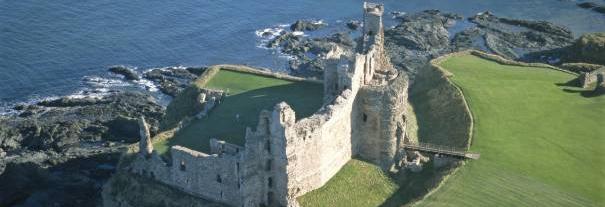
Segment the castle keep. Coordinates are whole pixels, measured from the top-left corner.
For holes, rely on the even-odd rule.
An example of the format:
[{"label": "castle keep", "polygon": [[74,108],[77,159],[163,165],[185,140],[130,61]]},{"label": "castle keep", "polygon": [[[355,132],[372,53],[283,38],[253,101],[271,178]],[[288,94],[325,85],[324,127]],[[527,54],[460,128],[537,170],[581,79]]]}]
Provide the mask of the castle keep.
[{"label": "castle keep", "polygon": [[262,111],[258,118],[258,125],[254,128],[246,128],[244,146],[235,145],[216,139],[211,140],[209,154],[192,150],[181,146],[173,146],[170,150],[171,159],[165,162],[153,149],[148,131],[144,120],[140,120],[141,130],[140,154],[129,166],[130,171],[153,179],[198,197],[234,206],[299,206],[295,198],[322,186],[331,178],[354,156],[374,163],[386,170],[397,170],[405,158],[403,143],[411,140],[406,140],[405,121],[407,98],[407,78],[392,67],[383,47],[384,38],[382,21],[383,5],[368,3],[364,3],[364,23],[363,34],[359,49],[353,57],[341,55],[336,47],[326,56],[326,68],[324,74],[324,105],[311,116],[297,120],[295,111],[285,102],[275,105],[271,111]]}]

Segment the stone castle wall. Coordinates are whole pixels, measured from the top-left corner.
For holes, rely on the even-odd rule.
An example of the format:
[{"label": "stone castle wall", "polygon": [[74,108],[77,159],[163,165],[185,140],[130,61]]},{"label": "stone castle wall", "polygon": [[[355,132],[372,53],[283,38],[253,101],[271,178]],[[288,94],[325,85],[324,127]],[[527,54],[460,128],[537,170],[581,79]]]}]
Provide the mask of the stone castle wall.
[{"label": "stone castle wall", "polygon": [[164,161],[158,154],[154,153],[151,157],[137,156],[136,160],[130,165],[130,172],[144,176],[174,187],[187,193],[206,199],[228,204],[235,206],[241,206],[242,196],[240,192],[241,185],[239,183],[239,153],[233,154],[223,153],[210,155],[179,146],[173,146],[170,151],[171,159],[169,162]]},{"label": "stone castle wall", "polygon": [[258,124],[254,130],[250,128],[246,129],[245,142],[243,147],[229,144],[219,140],[211,140],[211,155],[195,151],[179,146],[172,146],[170,153],[171,157],[169,161],[164,161],[155,153],[142,153],[131,166],[131,171],[149,177],[193,195],[234,206],[299,206],[295,198],[323,186],[355,155],[370,161],[387,170],[393,170],[405,156],[402,144],[406,141],[405,120],[407,97],[407,76],[397,75],[383,49],[382,4],[364,4],[364,34],[363,49],[352,58],[336,54],[329,55],[324,76],[324,106],[311,116],[297,121],[295,112],[286,102],[279,103],[270,111],[265,110],[260,113]]}]

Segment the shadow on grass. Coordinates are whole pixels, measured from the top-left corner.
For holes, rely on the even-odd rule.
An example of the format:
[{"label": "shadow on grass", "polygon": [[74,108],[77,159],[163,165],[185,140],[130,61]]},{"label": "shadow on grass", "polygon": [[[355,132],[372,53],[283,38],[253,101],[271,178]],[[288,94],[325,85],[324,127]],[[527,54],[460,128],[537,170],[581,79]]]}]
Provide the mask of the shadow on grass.
[{"label": "shadow on grass", "polygon": [[[277,103],[285,101],[295,110],[297,119],[300,119],[311,115],[321,107],[323,86],[320,84],[304,82],[295,82],[289,84],[269,87],[252,90],[242,93],[228,96],[210,112],[208,116],[199,120],[195,120],[189,125],[178,132],[175,137],[168,140],[166,145],[170,146],[179,145],[195,150],[206,152],[210,152],[209,140],[212,138],[220,139],[232,144],[243,146],[246,126],[255,129],[258,122],[259,115],[262,110],[272,110]],[[239,118],[235,117],[239,114]]]},{"label": "shadow on grass", "polygon": [[[415,111],[418,125],[418,138],[420,142],[447,145],[457,147],[466,147],[468,140],[470,123],[471,119],[469,114],[465,112],[465,106],[463,100],[455,87],[447,81],[443,74],[428,66],[418,71],[414,85],[412,85],[409,100]],[[460,161],[455,161],[449,165],[439,168],[435,168],[431,162],[425,164],[423,171],[416,173],[404,170],[396,174],[392,174],[391,178],[399,185],[399,189],[381,205],[382,207],[401,206],[409,205],[418,200],[423,198],[427,193],[438,185],[444,177],[459,165]]]},{"label": "shadow on grass", "polygon": [[390,176],[399,186],[398,190],[380,206],[383,207],[393,207],[406,206],[412,204],[412,203],[421,199],[431,190],[439,184],[444,176],[452,170],[459,166],[458,162],[451,163],[450,165],[437,168],[433,167],[433,163],[429,162],[424,165],[423,171],[416,173],[404,170]]},{"label": "shadow on grass", "polygon": [[590,90],[574,89],[564,88],[563,91],[570,93],[577,93],[583,97],[587,98],[591,98],[600,96],[605,95],[605,89],[599,88],[594,90]]},{"label": "shadow on grass", "polygon": [[555,85],[559,86],[576,87],[581,87],[581,85],[580,81],[576,78],[573,79],[564,83],[555,83]]}]

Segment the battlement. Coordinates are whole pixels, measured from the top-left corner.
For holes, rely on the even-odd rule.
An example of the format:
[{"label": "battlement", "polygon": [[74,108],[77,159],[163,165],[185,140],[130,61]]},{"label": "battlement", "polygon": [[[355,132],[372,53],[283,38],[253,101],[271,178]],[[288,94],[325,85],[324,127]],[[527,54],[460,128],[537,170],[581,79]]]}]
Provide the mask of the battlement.
[{"label": "battlement", "polygon": [[364,13],[373,15],[378,16],[382,16],[384,11],[384,5],[382,4],[373,3],[369,2],[364,2],[363,9],[364,7]]}]

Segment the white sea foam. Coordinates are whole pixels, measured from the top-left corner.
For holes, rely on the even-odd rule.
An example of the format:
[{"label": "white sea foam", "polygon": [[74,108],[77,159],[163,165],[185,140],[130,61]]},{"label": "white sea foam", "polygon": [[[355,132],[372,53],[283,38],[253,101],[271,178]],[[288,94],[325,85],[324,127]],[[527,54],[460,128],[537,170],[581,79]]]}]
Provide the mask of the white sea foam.
[{"label": "white sea foam", "polygon": [[116,87],[122,87],[131,85],[131,84],[121,79],[113,78],[107,78],[96,76],[86,76],[82,79],[85,84],[90,86],[99,88]]},{"label": "white sea foam", "polygon": [[151,92],[155,92],[159,91],[158,86],[153,82],[149,80],[145,79],[141,79],[139,80],[133,81],[138,84],[138,87],[146,90]]}]

